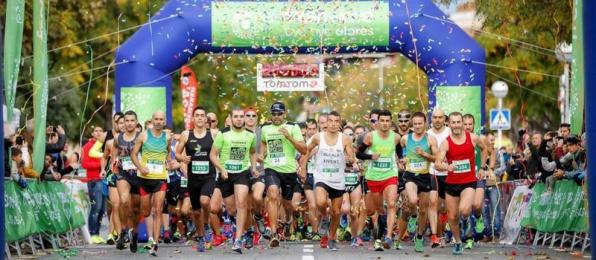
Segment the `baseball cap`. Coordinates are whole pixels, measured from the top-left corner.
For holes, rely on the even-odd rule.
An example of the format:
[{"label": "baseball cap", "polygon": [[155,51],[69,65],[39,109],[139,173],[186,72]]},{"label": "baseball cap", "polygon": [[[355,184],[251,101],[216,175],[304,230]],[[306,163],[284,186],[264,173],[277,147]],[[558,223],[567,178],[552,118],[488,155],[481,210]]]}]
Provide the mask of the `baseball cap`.
[{"label": "baseball cap", "polygon": [[281,102],[278,101],[273,103],[270,109],[271,112],[285,112],[285,105]]}]

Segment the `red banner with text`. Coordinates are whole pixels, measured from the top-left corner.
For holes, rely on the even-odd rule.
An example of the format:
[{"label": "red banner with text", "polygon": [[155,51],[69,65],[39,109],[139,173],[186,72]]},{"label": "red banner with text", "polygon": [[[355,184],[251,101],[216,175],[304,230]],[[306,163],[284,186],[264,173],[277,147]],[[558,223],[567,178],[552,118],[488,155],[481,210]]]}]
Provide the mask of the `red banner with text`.
[{"label": "red banner with text", "polygon": [[184,112],[184,121],[185,129],[191,129],[193,124],[191,120],[192,116],[193,110],[197,103],[197,90],[198,84],[194,73],[190,67],[184,66],[181,69],[180,87],[182,95],[182,101]]}]

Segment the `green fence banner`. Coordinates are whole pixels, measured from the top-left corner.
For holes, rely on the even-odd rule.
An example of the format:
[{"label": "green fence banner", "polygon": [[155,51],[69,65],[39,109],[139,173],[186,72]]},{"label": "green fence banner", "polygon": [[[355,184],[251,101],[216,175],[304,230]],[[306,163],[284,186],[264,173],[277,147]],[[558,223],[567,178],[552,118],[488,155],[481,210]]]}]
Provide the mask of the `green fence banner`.
[{"label": "green fence banner", "polygon": [[29,181],[26,189],[21,188],[15,183],[11,181],[5,181],[5,237],[7,242],[19,240],[31,235],[41,233],[60,234],[72,229],[85,225],[85,219],[82,210],[76,207],[76,204],[70,191],[65,184],[58,182],[45,182]]},{"label": "green fence banner", "polygon": [[21,54],[24,22],[25,0],[8,0],[7,3],[4,42],[4,79],[5,95],[7,110],[7,115],[8,121],[12,120],[13,115],[12,111],[14,106],[16,90],[21,59]]},{"label": "green fence banner", "polygon": [[584,197],[584,193],[581,188],[574,181],[568,180],[562,180],[556,182],[552,192],[546,192],[544,183],[536,184],[533,189],[533,193],[528,210],[521,223],[522,227],[533,228],[542,232],[554,233],[563,231],[572,232],[588,232],[588,222],[586,206],[586,200]]}]

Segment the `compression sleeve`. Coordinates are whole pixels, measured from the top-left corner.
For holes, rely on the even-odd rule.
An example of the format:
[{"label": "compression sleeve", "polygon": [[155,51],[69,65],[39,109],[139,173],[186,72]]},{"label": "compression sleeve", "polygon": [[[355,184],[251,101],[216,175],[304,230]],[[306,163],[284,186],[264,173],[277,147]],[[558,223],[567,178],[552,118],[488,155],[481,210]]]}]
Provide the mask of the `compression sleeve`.
[{"label": "compression sleeve", "polygon": [[367,150],[369,146],[363,142],[358,148],[358,150],[356,154],[356,158],[362,160],[370,160],[372,159],[372,155],[371,154],[367,154],[366,151]]}]

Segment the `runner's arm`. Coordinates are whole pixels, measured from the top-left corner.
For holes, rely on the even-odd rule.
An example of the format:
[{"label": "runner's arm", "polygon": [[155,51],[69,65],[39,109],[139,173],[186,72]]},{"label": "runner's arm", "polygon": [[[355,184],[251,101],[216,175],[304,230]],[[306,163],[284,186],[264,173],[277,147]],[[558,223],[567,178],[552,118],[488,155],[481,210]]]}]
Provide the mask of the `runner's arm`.
[{"label": "runner's arm", "polygon": [[140,162],[138,159],[138,157],[140,150],[145,138],[146,138],[146,134],[145,133],[141,133],[137,139],[136,138],[135,144],[131,153],[131,160],[137,169],[139,169],[140,173],[144,175],[148,174],[148,170],[140,164]]},{"label": "runner's arm", "polygon": [[302,156],[300,158],[299,164],[301,168],[302,169],[306,169],[307,163],[310,158],[311,156],[312,158],[312,152],[314,148],[318,146],[319,142],[319,134],[317,134],[313,136],[308,145],[306,149],[306,153]]},{"label": "runner's arm", "polygon": [[185,155],[183,152],[187,141],[188,141],[189,131],[184,131],[181,135],[179,140],[176,145],[175,158],[181,162],[188,163],[190,162],[190,156]]},{"label": "runner's arm", "polygon": [[364,138],[364,140],[362,143],[358,148],[357,152],[356,153],[356,158],[360,159],[361,160],[371,160],[373,159],[371,154],[367,154],[366,151],[370,145],[372,136],[368,132]]},{"label": "runner's arm", "polygon": [[445,157],[449,147],[447,142],[443,142],[440,147],[435,159],[435,169],[438,171],[444,171],[448,170],[448,165],[445,161]]},{"label": "runner's arm", "polygon": [[102,157],[101,156],[100,165],[100,172],[102,176],[104,176],[106,172],[106,168],[108,159],[110,156],[112,149],[113,142],[116,140],[113,140],[115,139],[111,140],[107,143]]},{"label": "runner's arm", "polygon": [[427,158],[428,161],[433,162],[435,161],[438,154],[439,154],[439,150],[437,141],[435,137],[429,135],[428,138],[429,138],[429,142],[432,155],[432,157],[431,158]]},{"label": "runner's arm", "polygon": [[258,145],[260,145],[258,158],[257,159],[258,162],[263,163],[266,155],[266,151],[267,147],[266,146],[266,142],[264,140]]},{"label": "runner's arm", "polygon": [[347,136],[343,136],[343,141],[345,148],[344,148],[347,155],[348,161],[350,164],[354,164],[356,161],[353,145],[352,138],[351,138]]}]

